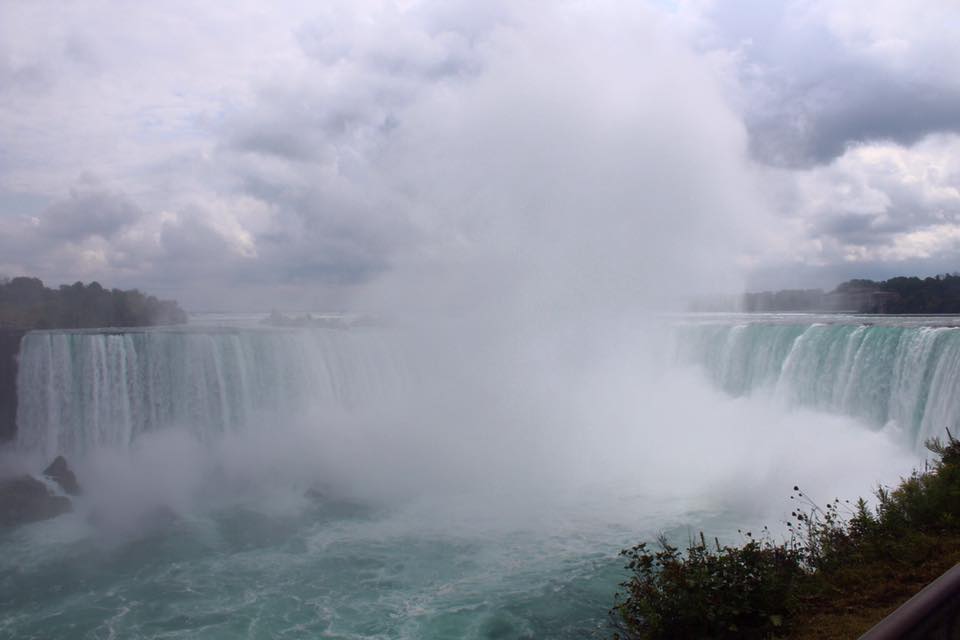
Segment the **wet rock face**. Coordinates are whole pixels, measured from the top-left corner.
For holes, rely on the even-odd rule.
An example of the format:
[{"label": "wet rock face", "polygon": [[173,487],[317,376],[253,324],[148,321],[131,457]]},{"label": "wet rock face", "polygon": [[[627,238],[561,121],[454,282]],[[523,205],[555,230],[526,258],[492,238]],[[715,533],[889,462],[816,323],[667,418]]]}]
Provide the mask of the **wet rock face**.
[{"label": "wet rock face", "polygon": [[12,440],[16,433],[17,393],[17,388],[16,384],[18,363],[17,359],[19,352],[21,340],[26,331],[0,328],[0,441]]},{"label": "wet rock face", "polygon": [[[22,475],[0,479],[0,526],[10,527],[53,518],[72,510],[71,500],[51,490],[47,483],[30,475]],[[79,495],[81,491],[75,475],[62,456],[58,456],[44,471],[43,475],[57,484],[64,493],[73,496]]]},{"label": "wet rock face", "polygon": [[63,456],[59,456],[43,471],[43,475],[55,481],[66,494],[73,496],[80,495],[81,491],[75,475],[68,465]]},{"label": "wet rock face", "polygon": [[30,476],[24,475],[0,481],[0,526],[14,526],[49,519],[72,510],[71,501],[66,497],[54,495],[44,483]]}]

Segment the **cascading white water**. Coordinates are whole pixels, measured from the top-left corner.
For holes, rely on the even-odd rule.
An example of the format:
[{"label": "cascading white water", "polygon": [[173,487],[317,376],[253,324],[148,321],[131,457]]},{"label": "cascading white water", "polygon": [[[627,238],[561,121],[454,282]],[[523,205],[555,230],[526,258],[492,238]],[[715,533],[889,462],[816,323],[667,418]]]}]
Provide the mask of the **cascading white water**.
[{"label": "cascading white water", "polygon": [[[681,542],[693,527],[732,541],[738,527],[775,521],[793,483],[818,496],[852,496],[907,472],[918,459],[881,433],[870,433],[848,418],[810,411],[785,412],[770,403],[731,399],[682,367],[670,367],[660,326],[650,324],[633,343],[614,330],[592,343],[619,347],[587,354],[571,331],[526,351],[503,347],[454,327],[429,330],[203,328],[31,333],[21,343],[19,445],[44,465],[55,451],[66,453],[84,490],[73,512],[0,539],[0,587],[10,614],[0,617],[0,637],[276,637],[328,636],[362,638],[579,638],[606,635],[606,614],[622,573],[617,550],[663,532]],[[760,327],[687,327],[687,357],[713,361],[718,379],[740,394],[810,371],[795,342],[811,328],[780,325],[768,337],[752,336]],[[467,358],[454,348],[471,337]]]},{"label": "cascading white water", "polygon": [[[22,341],[18,379],[18,447],[47,455],[81,453],[99,446],[128,446],[142,433],[172,427],[189,429],[202,441],[221,433],[243,429],[264,415],[292,415],[307,408],[348,409],[373,403],[404,388],[409,379],[408,363],[387,335],[375,330],[192,329],[166,330],[31,332]],[[960,327],[770,322],[689,323],[676,328],[678,361],[702,366],[713,383],[734,396],[766,392],[789,404],[853,416],[872,425],[901,429],[914,447],[960,421]]]},{"label": "cascading white water", "polygon": [[354,331],[314,329],[286,330],[152,330],[113,332],[32,332],[23,338],[18,376],[18,447],[50,455],[82,453],[98,446],[128,446],[142,433],[173,427],[191,429],[199,440],[208,440],[220,433],[243,429],[264,415],[289,416],[306,409],[346,409],[374,402],[401,389],[407,377],[405,360],[381,333],[371,330]]},{"label": "cascading white water", "polygon": [[960,328],[945,326],[912,326],[814,323],[806,324],[750,322],[738,324],[686,324],[677,329],[677,349],[679,361],[700,365],[715,384],[732,395],[768,392],[789,404],[808,407],[851,416],[874,425],[903,430],[913,446],[919,447],[930,436],[937,436],[960,421]]}]

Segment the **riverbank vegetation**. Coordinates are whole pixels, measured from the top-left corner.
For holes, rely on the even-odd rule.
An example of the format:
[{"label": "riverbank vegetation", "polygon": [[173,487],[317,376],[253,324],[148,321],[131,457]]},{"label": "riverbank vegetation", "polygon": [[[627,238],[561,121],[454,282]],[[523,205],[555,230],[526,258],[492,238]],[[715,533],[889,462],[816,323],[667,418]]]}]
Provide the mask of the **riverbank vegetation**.
[{"label": "riverbank vegetation", "polygon": [[158,299],[135,290],[104,289],[97,281],[86,285],[80,282],[54,289],[48,288],[37,278],[18,277],[0,281],[0,328],[28,330],[33,329],[62,329],[164,325],[186,323],[186,314],[175,301]]},{"label": "riverbank vegetation", "polygon": [[847,281],[838,286],[834,293],[841,294],[872,294],[872,298],[867,298],[867,307],[864,311],[872,313],[901,314],[960,314],[960,274],[944,274],[926,278],[898,276],[884,281],[876,281],[863,279]]},{"label": "riverbank vegetation", "polygon": [[797,504],[787,528],[792,532],[784,542],[776,542],[767,531],[756,537],[747,532],[741,546],[725,546],[702,535],[683,552],[663,538],[656,545],[640,544],[623,552],[630,575],[622,585],[611,613],[616,631],[614,637],[623,640],[718,638],[849,638],[858,636],[960,560],[960,442],[948,431],[946,442],[934,439],[926,443],[935,458],[893,488],[879,488],[873,508],[863,498],[853,503],[835,501],[821,508],[797,487],[791,499]]},{"label": "riverbank vegetation", "polygon": [[[851,312],[871,314],[960,314],[960,274],[944,274],[924,278],[899,276],[883,281],[864,279],[855,279],[844,282],[828,293],[818,289],[803,289],[755,292],[743,294],[738,309],[747,312]],[[693,310],[719,310],[708,304],[701,304]]]}]

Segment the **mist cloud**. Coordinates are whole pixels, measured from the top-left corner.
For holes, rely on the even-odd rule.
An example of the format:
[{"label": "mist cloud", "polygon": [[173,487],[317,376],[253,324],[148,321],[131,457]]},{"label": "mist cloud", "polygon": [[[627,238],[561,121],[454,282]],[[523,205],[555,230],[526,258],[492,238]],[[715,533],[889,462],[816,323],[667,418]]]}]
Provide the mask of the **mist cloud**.
[{"label": "mist cloud", "polygon": [[[385,2],[310,4],[288,2],[264,11],[253,8],[123,7],[109,3],[82,9],[37,3],[0,8],[0,224],[4,274],[33,273],[54,282],[96,278],[110,285],[151,287],[193,306],[347,305],[410,297],[435,285],[437,296],[529,280],[544,306],[567,290],[584,304],[663,292],[666,273],[676,288],[736,289],[743,273],[858,263],[866,269],[911,260],[947,261],[956,247],[924,236],[952,237],[956,174],[932,148],[952,144],[960,89],[949,66],[958,49],[946,26],[955,10],[943,2],[908,11],[893,3],[835,6],[828,3],[686,3],[645,7],[610,1],[585,8],[576,4]],[[884,149],[911,169],[887,172],[863,149]]]}]

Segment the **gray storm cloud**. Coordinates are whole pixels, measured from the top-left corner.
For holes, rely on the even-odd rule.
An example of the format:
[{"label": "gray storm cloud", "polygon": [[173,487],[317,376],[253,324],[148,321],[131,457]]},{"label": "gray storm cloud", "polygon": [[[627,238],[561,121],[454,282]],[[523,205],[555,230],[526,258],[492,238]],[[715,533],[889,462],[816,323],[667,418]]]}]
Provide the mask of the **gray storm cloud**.
[{"label": "gray storm cloud", "polygon": [[783,166],[806,166],[828,162],[843,154],[850,145],[875,141],[889,141],[910,146],[931,133],[960,132],[960,85],[953,67],[960,50],[954,27],[959,12],[954,2],[933,1],[908,11],[902,3],[764,2],[740,0],[713,4],[705,10],[710,19],[705,37],[708,46],[727,48],[739,58],[736,71],[743,93],[745,120],[751,132],[751,148],[764,161]]},{"label": "gray storm cloud", "polygon": [[124,228],[137,223],[145,213],[128,198],[120,194],[97,190],[73,190],[68,199],[53,204],[41,215],[39,231],[43,235],[56,240],[68,239],[82,240],[90,236],[112,237]]},{"label": "gray storm cloud", "polygon": [[153,287],[192,306],[363,305],[373,299],[493,296],[483,291],[526,281],[539,298],[522,304],[550,306],[566,291],[587,304],[629,296],[668,298],[668,290],[736,289],[744,276],[861,265],[867,277],[881,267],[948,264],[958,249],[952,238],[959,179],[952,163],[960,90],[950,64],[959,51],[949,27],[958,10],[946,1],[909,11],[895,3],[624,3],[384,3],[279,4],[269,10],[178,5],[66,7],[41,2],[0,6],[0,246],[0,273],[32,273],[54,282],[96,278],[111,285]]}]

